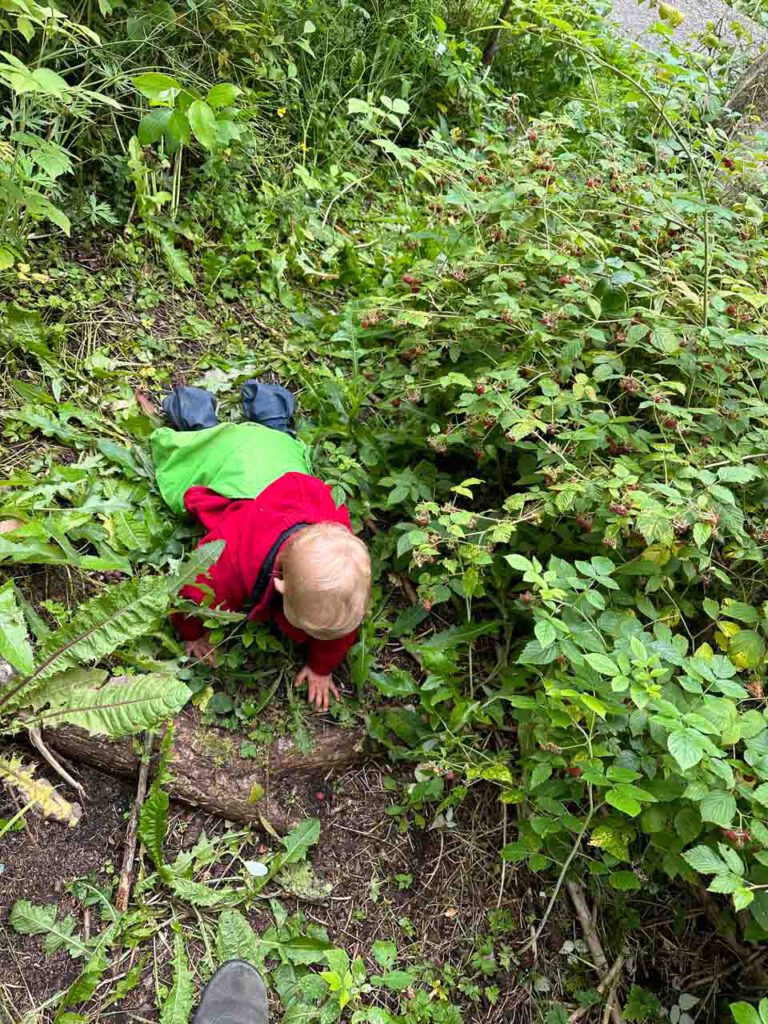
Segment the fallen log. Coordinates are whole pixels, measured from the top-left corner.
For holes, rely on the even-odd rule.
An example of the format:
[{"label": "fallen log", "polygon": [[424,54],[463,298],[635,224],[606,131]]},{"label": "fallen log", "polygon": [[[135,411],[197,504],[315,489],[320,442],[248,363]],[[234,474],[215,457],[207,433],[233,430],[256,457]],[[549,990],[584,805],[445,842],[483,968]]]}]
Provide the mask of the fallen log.
[{"label": "fallen log", "polygon": [[[365,734],[363,730],[337,727],[318,728],[312,735],[311,750],[300,749],[292,736],[279,737],[261,750],[257,758],[243,758],[239,753],[240,735],[202,724],[198,712],[188,710],[178,717],[174,724],[169,768],[172,778],[168,788],[172,798],[234,822],[265,823],[277,832],[286,832],[306,816],[306,799],[328,773],[337,773],[363,760],[365,756]],[[75,727],[66,726],[44,731],[45,743],[74,762],[82,762],[118,775],[137,778],[140,768],[140,756],[131,737],[115,740],[89,734]]]}]

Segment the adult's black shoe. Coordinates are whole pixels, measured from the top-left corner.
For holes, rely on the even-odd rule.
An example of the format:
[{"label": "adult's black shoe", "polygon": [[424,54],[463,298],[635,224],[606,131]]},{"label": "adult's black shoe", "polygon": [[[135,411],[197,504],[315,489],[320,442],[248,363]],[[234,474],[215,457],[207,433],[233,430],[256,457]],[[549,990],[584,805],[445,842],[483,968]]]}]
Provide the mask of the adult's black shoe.
[{"label": "adult's black shoe", "polygon": [[268,1003],[265,985],[259,973],[247,962],[235,960],[222,964],[205,989],[198,1009],[194,1017],[193,1024],[268,1024]]}]

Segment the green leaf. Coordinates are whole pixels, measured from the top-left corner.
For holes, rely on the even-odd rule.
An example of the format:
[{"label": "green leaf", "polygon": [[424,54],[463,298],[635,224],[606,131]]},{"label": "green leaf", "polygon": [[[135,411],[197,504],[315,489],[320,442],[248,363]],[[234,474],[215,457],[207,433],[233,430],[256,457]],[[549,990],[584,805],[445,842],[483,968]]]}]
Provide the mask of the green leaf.
[{"label": "green leaf", "polygon": [[146,633],[157,624],[168,603],[167,582],[161,577],[146,577],[138,580],[129,580],[114,586],[82,605],[71,622],[46,638],[39,652],[38,666],[30,681],[37,682],[66,669],[102,659],[130,641]]},{"label": "green leaf", "polygon": [[388,971],[384,976],[372,976],[371,981],[376,984],[381,985],[395,992],[401,992],[415,984],[416,977],[408,971],[400,970]]},{"label": "green leaf", "polygon": [[397,957],[397,947],[394,942],[386,940],[376,940],[371,947],[371,953],[378,964],[383,970],[388,971],[393,967]]},{"label": "green leaf", "polygon": [[191,285],[195,285],[195,279],[185,254],[173,244],[167,233],[163,232],[159,237],[160,248],[172,275],[180,282]]},{"label": "green leaf", "polygon": [[729,1005],[729,1008],[736,1024],[761,1024],[760,1017],[755,1007],[746,1002],[740,1001]]},{"label": "green leaf", "polygon": [[174,955],[173,962],[174,978],[171,990],[162,1006],[159,1019],[161,1024],[187,1024],[195,1001],[195,989],[193,976],[189,968],[183,938],[178,931],[174,938]]},{"label": "green leaf", "polygon": [[509,554],[504,556],[506,561],[512,568],[522,572],[526,572],[532,569],[533,565],[528,559],[521,555],[517,554]]},{"label": "green leaf", "polygon": [[667,742],[668,749],[677,762],[681,770],[685,772],[699,763],[703,755],[703,747],[699,734],[692,730],[684,729],[670,733]]},{"label": "green leaf", "polygon": [[267,944],[260,940],[247,920],[238,910],[223,910],[219,918],[216,941],[218,957],[220,964],[235,959],[244,960],[257,967],[261,966],[264,957],[269,951]]},{"label": "green leaf", "polygon": [[621,674],[619,668],[613,660],[603,654],[597,653],[584,655],[588,665],[600,674],[611,676],[616,676]]},{"label": "green leaf", "polygon": [[153,729],[178,713],[189,699],[191,692],[184,683],[172,676],[161,673],[152,673],[147,675],[114,677],[100,688],[77,689],[67,694],[65,703],[39,713],[36,720],[40,726],[49,727],[64,723],[80,727],[92,734],[115,738]]},{"label": "green leaf", "polygon": [[740,669],[755,669],[763,665],[765,659],[766,649],[764,640],[756,631],[748,630],[740,630],[730,638],[728,645],[728,655],[733,664]]},{"label": "green leaf", "polygon": [[277,869],[276,862],[279,862],[279,867],[299,861],[305,858],[310,847],[318,842],[320,835],[320,821],[316,818],[309,818],[299,824],[286,836],[282,838],[281,842],[285,849],[274,857],[270,863],[273,875]]},{"label": "green leaf", "polygon": [[699,803],[699,810],[703,821],[711,822],[724,828],[730,827],[737,812],[736,800],[731,794],[720,791],[707,794]]},{"label": "green leaf", "polygon": [[703,874],[723,872],[726,868],[726,865],[713,849],[704,845],[698,845],[683,853],[683,859],[695,870]]},{"label": "green leaf", "polygon": [[216,115],[208,103],[196,99],[190,106],[187,114],[191,130],[196,139],[209,151],[216,148],[217,142]]},{"label": "green leaf", "polygon": [[172,110],[168,108],[155,108],[142,117],[137,130],[138,139],[142,146],[147,146],[155,144],[167,133],[172,115]]},{"label": "green leaf", "polygon": [[45,935],[44,947],[46,954],[51,955],[63,947],[73,958],[87,955],[88,950],[78,935],[73,934],[76,922],[70,914],[61,921],[57,921],[57,909],[54,904],[36,905],[29,900],[23,898],[15,903],[9,916],[9,922],[17,933],[32,936]]},{"label": "green leaf", "polygon": [[557,631],[550,621],[541,619],[537,622],[534,628],[535,635],[543,650],[555,642],[557,638]]},{"label": "green leaf", "polygon": [[209,106],[216,109],[233,105],[237,97],[242,91],[232,83],[219,83],[210,88],[206,97],[206,101]]},{"label": "green leaf", "polygon": [[768,806],[768,783],[763,783],[752,791],[751,798],[764,806]]},{"label": "green leaf", "polygon": [[738,889],[733,893],[733,903],[736,911],[740,911],[746,909],[754,901],[754,892],[746,887]]},{"label": "green leaf", "polygon": [[759,617],[757,609],[750,605],[726,598],[723,602],[722,609],[722,614],[730,618],[744,623],[748,625],[753,625],[757,624]]},{"label": "green leaf", "polygon": [[162,872],[164,865],[163,846],[167,830],[167,826],[169,806],[169,794],[154,781],[151,789],[140,810],[139,825],[139,837],[151,856],[157,870]]},{"label": "green leaf", "polygon": [[34,659],[22,611],[17,604],[13,581],[9,579],[0,589],[0,656],[6,659],[14,669],[25,675],[31,674],[34,667]]},{"label": "green leaf", "polygon": [[649,802],[655,802],[655,797],[639,787],[627,784],[620,784],[606,792],[606,801],[614,807],[633,817],[637,816],[642,808],[642,803]]},{"label": "green leaf", "polygon": [[551,763],[540,763],[535,765],[530,777],[529,784],[529,788],[532,790],[536,788],[551,777],[553,769]]},{"label": "green leaf", "polygon": [[618,891],[635,891],[641,888],[641,881],[633,871],[626,870],[622,871],[612,872],[609,876],[608,880],[610,887]]},{"label": "green leaf", "polygon": [[132,79],[134,87],[144,96],[152,102],[168,105],[173,105],[175,98],[182,90],[181,84],[175,79],[170,76],[157,72],[148,72]]},{"label": "green leaf", "polygon": [[233,901],[234,894],[232,889],[216,890],[204,884],[189,879],[176,877],[170,880],[169,884],[174,894],[180,899],[194,906],[208,908],[219,906]]}]

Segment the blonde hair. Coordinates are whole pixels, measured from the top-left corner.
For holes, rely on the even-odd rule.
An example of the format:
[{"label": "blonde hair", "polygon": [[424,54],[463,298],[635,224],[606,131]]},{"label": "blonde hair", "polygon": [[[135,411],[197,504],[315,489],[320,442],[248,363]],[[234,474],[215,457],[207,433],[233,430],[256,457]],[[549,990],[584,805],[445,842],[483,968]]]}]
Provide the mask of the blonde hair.
[{"label": "blonde hair", "polygon": [[301,528],[288,542],[281,556],[279,566],[282,579],[283,605],[286,616],[292,624],[317,639],[334,639],[348,634],[359,625],[365,614],[370,597],[371,577],[370,555],[364,542],[340,523],[326,522]]}]

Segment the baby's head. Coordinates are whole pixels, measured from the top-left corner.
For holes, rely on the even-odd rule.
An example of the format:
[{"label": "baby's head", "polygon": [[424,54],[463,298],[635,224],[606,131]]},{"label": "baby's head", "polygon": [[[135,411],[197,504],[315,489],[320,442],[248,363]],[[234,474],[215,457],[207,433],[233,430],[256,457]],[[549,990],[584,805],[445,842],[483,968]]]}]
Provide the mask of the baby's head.
[{"label": "baby's head", "polygon": [[285,615],[291,624],[317,639],[334,639],[348,634],[358,626],[364,617],[370,597],[371,566],[369,553],[365,543],[340,524],[328,522],[308,526],[298,531],[287,543],[280,557],[280,575],[274,583],[282,594]]}]

